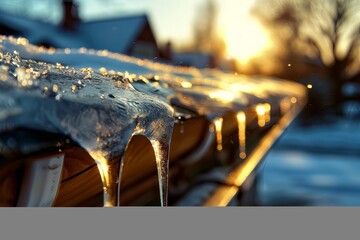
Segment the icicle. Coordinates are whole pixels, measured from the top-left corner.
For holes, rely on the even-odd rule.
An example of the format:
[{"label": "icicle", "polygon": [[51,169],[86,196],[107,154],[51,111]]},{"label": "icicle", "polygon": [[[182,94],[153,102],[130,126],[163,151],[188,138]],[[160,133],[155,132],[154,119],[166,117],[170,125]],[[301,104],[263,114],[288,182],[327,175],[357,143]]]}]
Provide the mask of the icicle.
[{"label": "icicle", "polygon": [[239,156],[241,159],[245,159],[246,157],[246,116],[244,112],[242,111],[240,111],[237,115],[238,128],[238,132],[239,142],[240,152]]},{"label": "icicle", "polygon": [[257,104],[256,109],[257,114],[258,118],[258,126],[260,127],[264,127],[266,122],[265,118],[265,114],[266,110],[264,104]]},{"label": "icicle", "polygon": [[219,118],[215,119],[214,123],[216,132],[217,146],[217,150],[220,151],[222,150],[222,130],[223,118]]},{"label": "icicle", "polygon": [[158,175],[159,186],[160,194],[161,206],[167,206],[168,186],[168,178],[169,156],[169,139],[168,139],[161,141],[155,140],[151,140],[151,144],[152,144],[155,155],[156,162]]},{"label": "icicle", "polygon": [[265,103],[264,105],[263,103],[265,110],[265,120],[266,124],[268,122],[270,122],[271,118],[271,105],[269,103]]},{"label": "icicle", "polygon": [[104,207],[112,207],[119,206],[119,184],[120,174],[121,158],[112,160],[106,158],[104,153],[100,151],[89,151],[89,153],[95,161],[97,165],[101,178],[103,186],[103,199]]}]

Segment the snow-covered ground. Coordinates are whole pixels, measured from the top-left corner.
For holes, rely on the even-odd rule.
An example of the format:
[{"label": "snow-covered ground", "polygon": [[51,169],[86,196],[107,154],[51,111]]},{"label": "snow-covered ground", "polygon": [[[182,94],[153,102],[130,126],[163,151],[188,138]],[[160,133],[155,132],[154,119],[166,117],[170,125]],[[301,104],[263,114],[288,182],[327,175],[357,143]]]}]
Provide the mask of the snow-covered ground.
[{"label": "snow-covered ground", "polygon": [[261,171],[258,189],[258,199],[260,205],[320,205],[341,206],[360,205],[360,120],[339,119],[336,122],[324,124],[317,124],[307,127],[301,127],[295,123],[288,129],[267,156],[264,162],[264,166]]}]

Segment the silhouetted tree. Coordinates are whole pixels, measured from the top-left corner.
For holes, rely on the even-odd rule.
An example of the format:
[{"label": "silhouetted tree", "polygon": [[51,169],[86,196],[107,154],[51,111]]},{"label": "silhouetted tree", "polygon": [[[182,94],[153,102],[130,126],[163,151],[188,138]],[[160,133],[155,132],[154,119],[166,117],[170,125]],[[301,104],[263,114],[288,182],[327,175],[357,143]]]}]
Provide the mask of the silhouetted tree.
[{"label": "silhouetted tree", "polygon": [[253,10],[254,13],[271,32],[274,40],[280,46],[277,57],[283,61],[285,66],[291,61],[298,61],[313,71],[321,71],[325,73],[334,90],[333,95],[334,103],[337,104],[343,102],[342,88],[345,83],[355,81],[360,77],[359,65],[360,61],[360,11],[360,1],[356,0],[325,0],[321,1],[301,0],[258,0]]}]

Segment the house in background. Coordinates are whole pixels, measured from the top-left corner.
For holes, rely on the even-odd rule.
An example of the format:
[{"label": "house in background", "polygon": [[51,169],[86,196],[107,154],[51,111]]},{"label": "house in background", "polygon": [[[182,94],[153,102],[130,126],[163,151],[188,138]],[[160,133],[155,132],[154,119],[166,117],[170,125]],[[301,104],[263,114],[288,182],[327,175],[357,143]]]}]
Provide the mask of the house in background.
[{"label": "house in background", "polygon": [[190,66],[198,68],[215,68],[220,69],[227,72],[236,72],[236,64],[235,59],[227,58],[216,57],[216,56],[210,53],[198,52],[194,51],[191,51],[187,52],[174,52],[172,55],[172,62],[174,65],[185,66]]},{"label": "house in background", "polygon": [[173,53],[172,58],[172,60],[175,65],[186,66],[192,66],[198,68],[212,68],[216,67],[216,63],[215,58],[212,54],[199,52],[181,52],[177,53]]},{"label": "house in background", "polygon": [[63,18],[59,25],[55,25],[41,21],[13,15],[5,12],[0,11],[0,34],[6,35],[21,36],[27,38],[30,43],[46,47],[63,48],[77,48],[84,47],[90,49],[101,50],[106,49],[112,52],[124,54],[141,58],[155,59],[161,56],[160,52],[148,18],[145,14],[107,19],[87,21],[81,21],[78,15],[78,6],[71,0],[63,0]]}]

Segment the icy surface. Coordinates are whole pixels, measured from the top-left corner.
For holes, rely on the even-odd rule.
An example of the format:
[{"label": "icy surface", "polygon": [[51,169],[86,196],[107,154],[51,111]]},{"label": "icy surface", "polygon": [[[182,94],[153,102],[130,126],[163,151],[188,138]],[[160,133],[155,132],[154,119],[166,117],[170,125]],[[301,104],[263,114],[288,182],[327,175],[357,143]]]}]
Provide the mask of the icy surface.
[{"label": "icy surface", "polygon": [[[158,96],[161,95],[169,104],[172,100],[173,103],[194,111],[198,114],[208,116],[211,120],[220,117],[225,111],[235,111],[242,110],[249,106],[252,106],[260,102],[267,102],[273,105],[278,105],[281,100],[285,97],[290,97],[303,98],[305,94],[305,89],[300,85],[282,80],[271,79],[262,77],[248,77],[241,75],[225,73],[215,70],[207,69],[200,71],[199,69],[184,67],[177,67],[135,58],[120,54],[110,52],[106,50],[78,49],[52,49],[48,50],[31,45],[25,39],[15,40],[10,38],[3,41],[3,44],[10,53],[15,50],[19,52],[22,57],[55,64],[59,62],[65,66],[70,66],[76,68],[91,68],[97,70],[102,70],[103,73],[112,75],[120,72],[124,74],[131,73],[126,75],[130,79],[135,80],[132,84],[137,90]],[[140,84],[143,82],[147,84]]]},{"label": "icy surface", "polygon": [[[65,67],[60,64],[53,65],[29,60],[23,60],[17,52],[13,54],[3,51],[0,56],[1,62],[1,76],[0,89],[1,95],[0,110],[1,118],[0,127],[1,131],[9,130],[21,127],[65,134],[69,136],[88,151],[98,165],[104,185],[104,190],[106,194],[105,205],[117,205],[117,183],[121,158],[125,151],[128,142],[133,135],[140,134],[147,136],[152,142],[156,142],[159,148],[164,152],[170,140],[174,121],[173,110],[168,104],[158,98],[136,91],[130,84],[128,79],[120,75],[108,77],[94,71],[90,68],[77,69]],[[166,188],[166,175],[164,175],[168,154],[159,153],[157,159],[161,181],[162,203],[166,204],[165,192]]]},{"label": "icy surface", "polygon": [[[21,127],[30,129],[63,134],[69,137],[88,151],[98,165],[104,188],[104,206],[116,206],[119,202],[118,184],[120,177],[123,156],[129,141],[133,135],[144,135],[150,140],[156,156],[162,205],[166,205],[169,147],[173,126],[178,117],[187,117],[189,112],[208,118],[216,124],[226,112],[239,113],[250,107],[256,107],[259,103],[277,107],[284,101],[288,104],[293,104],[305,98],[305,89],[297,84],[279,80],[257,77],[247,77],[208,69],[203,71],[193,68],[185,68],[156,63],[106,51],[97,51],[83,48],[77,49],[46,49],[29,44],[25,38],[0,37],[0,132],[8,131]],[[221,132],[218,130],[218,140],[220,144]]]}]

